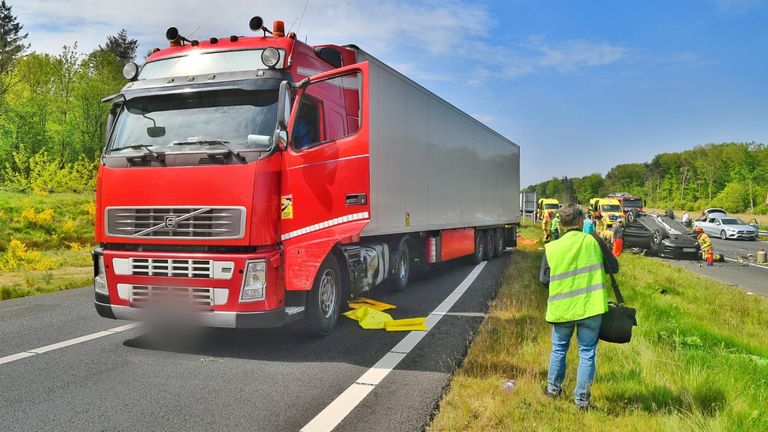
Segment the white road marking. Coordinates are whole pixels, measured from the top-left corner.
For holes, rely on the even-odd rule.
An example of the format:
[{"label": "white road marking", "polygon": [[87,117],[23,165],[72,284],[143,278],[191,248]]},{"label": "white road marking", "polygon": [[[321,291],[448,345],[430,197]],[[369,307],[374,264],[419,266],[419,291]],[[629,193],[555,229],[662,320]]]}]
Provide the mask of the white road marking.
[{"label": "white road marking", "polygon": [[736,262],[742,264],[746,264],[750,266],[763,269],[768,270],[768,266],[763,266],[756,264],[742,261],[726,257],[722,257],[726,260],[732,262]]},{"label": "white road marking", "polygon": [[480,262],[448,297],[430,313],[426,321],[427,331],[413,331],[408,334],[394,347],[341,394],[306,425],[300,430],[304,432],[323,432],[332,431],[397,365],[440,320],[444,317],[477,277],[485,266],[486,262]]},{"label": "white road marking", "polygon": [[133,323],[90,334],[52,344],[3,357],[0,357],[0,365],[11,362],[63,348],[95,339],[125,331],[135,328],[141,325],[142,323],[136,322]]}]

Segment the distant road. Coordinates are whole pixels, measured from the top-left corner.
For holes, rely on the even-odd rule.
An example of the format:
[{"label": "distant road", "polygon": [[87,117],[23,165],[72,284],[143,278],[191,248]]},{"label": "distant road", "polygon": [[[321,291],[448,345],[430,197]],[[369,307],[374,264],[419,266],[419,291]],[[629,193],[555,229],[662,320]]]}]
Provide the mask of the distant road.
[{"label": "distant road", "polygon": [[761,247],[768,249],[768,242],[762,241],[724,240],[712,236],[711,240],[716,252],[723,255],[727,261],[723,263],[716,263],[711,267],[707,267],[703,261],[697,262],[690,261],[664,260],[673,265],[687,269],[695,273],[720,281],[729,285],[738,286],[749,292],[768,297],[768,266],[747,265],[737,262],[749,253],[756,254]]},{"label": "distant road", "polygon": [[336,331],[326,338],[308,339],[287,328],[257,331],[210,329],[188,337],[193,344],[165,339],[146,327],[100,318],[94,310],[92,289],[86,288],[0,302],[0,427],[0,431],[55,430],[194,431],[198,430],[247,431],[415,431],[424,429],[455,368],[466,353],[467,346],[497,290],[511,254],[477,266],[464,259],[445,264],[424,275],[418,275],[404,292],[374,296],[398,306],[392,313],[395,318],[429,316],[430,332],[395,332],[365,330],[343,316]]}]

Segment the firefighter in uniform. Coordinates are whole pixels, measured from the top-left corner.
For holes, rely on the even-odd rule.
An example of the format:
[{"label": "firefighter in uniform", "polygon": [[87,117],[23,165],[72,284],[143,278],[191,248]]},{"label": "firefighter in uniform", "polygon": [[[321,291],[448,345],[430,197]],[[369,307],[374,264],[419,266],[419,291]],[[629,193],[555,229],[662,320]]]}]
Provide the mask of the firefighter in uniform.
[{"label": "firefighter in uniform", "polygon": [[545,212],[544,216],[542,220],[542,228],[544,232],[544,243],[548,242],[552,240],[552,230],[551,232],[552,224],[552,211],[550,210]]},{"label": "firefighter in uniform", "polygon": [[706,260],[708,251],[712,250],[713,254],[713,261],[724,261],[723,257],[716,253],[714,253],[714,249],[709,236],[703,232],[703,230],[700,226],[695,228],[696,233],[698,242],[701,250],[702,259]]},{"label": "firefighter in uniform", "polygon": [[608,309],[605,285],[605,271],[618,272],[618,262],[606,245],[598,236],[582,233],[583,212],[577,205],[569,204],[560,211],[561,238],[545,245],[545,254],[541,264],[540,281],[548,288],[549,294],[546,313],[546,321],[552,324],[552,349],[550,357],[546,394],[554,398],[561,393],[566,367],[566,356],[574,330],[579,346],[579,359],[574,396],[576,404],[583,409],[588,409],[591,385],[594,378],[596,349],[602,316]]}]

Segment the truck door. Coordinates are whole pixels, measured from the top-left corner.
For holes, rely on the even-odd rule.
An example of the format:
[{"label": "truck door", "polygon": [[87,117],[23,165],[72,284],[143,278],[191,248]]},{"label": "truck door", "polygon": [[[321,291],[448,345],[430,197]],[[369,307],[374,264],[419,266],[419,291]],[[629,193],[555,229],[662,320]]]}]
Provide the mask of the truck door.
[{"label": "truck door", "polygon": [[364,62],[319,74],[299,83],[288,124],[288,141],[282,157],[280,234],[284,249],[285,281],[287,290],[307,290],[311,288],[316,270],[336,243],[357,241],[362,230],[370,219],[369,162],[367,96],[367,79],[368,63]]}]

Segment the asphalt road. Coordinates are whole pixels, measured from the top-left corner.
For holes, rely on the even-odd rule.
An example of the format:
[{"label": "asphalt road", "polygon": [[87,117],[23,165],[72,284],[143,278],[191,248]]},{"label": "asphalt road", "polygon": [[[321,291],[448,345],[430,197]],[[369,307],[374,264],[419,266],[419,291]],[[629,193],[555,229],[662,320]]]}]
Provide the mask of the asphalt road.
[{"label": "asphalt road", "polygon": [[[391,333],[360,329],[356,323],[343,317],[334,334],[322,339],[308,339],[291,328],[248,330],[205,329],[196,332],[171,334],[144,326],[113,333],[49,351],[43,348],[36,356],[27,351],[127,324],[98,317],[93,309],[91,288],[82,289],[0,302],[0,431],[63,430],[169,431],[218,430],[299,431],[348,388],[356,383],[366,372],[410,333]],[[509,255],[486,264],[456,303],[381,382],[333,429],[340,431],[415,431],[424,429],[452,373],[465,354],[468,345],[500,283]],[[442,303],[476,267],[468,261],[459,259],[416,277],[403,293],[377,293],[374,297],[399,306],[392,314],[396,318],[426,316]],[[20,353],[29,357],[14,360],[9,356]]]},{"label": "asphalt road", "polygon": [[716,263],[710,268],[703,262],[667,260],[670,264],[684,268],[696,273],[725,283],[729,285],[742,288],[748,292],[768,297],[768,266],[760,266],[754,263],[754,259],[749,265],[748,254],[756,255],[759,248],[768,248],[768,241],[724,240],[712,237],[711,239],[716,252],[723,255],[727,262]]}]

